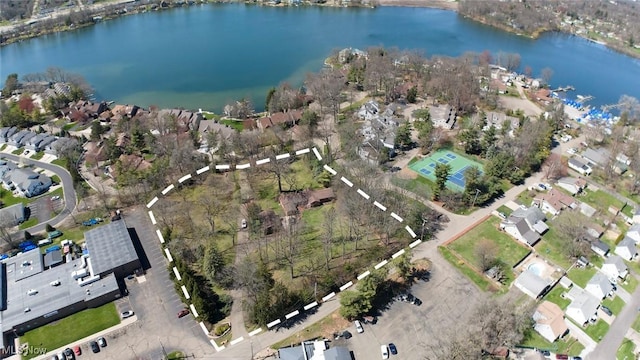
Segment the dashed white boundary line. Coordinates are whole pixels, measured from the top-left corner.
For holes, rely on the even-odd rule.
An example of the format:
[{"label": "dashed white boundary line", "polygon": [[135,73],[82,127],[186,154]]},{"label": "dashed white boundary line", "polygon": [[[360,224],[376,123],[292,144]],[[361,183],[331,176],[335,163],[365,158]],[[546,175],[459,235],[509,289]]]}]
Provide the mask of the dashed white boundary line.
[{"label": "dashed white boundary line", "polygon": [[[323,160],[322,156],[316,147],[311,148],[306,148],[295,151],[295,155],[300,156],[311,152],[312,150],[318,162]],[[386,259],[375,265],[373,268],[377,270],[388,264],[391,259],[395,259],[406,253],[406,249],[401,249],[392,255],[390,259]],[[231,170],[232,166],[228,164],[219,164],[214,166],[216,170]],[[315,301],[303,306],[304,312],[320,305],[320,303]],[[284,319],[288,320],[300,314],[300,310],[295,310],[285,315]],[[338,175],[337,171],[328,165],[324,164],[323,168],[333,176]],[[267,330],[281,323],[283,319],[279,318],[267,324]],[[175,184],[171,184],[161,191],[162,195],[166,195],[175,188]],[[340,287],[340,292],[344,291],[354,285],[354,281],[349,281]],[[322,302],[326,302],[336,296],[336,292],[332,292],[322,297]],[[251,163],[235,165],[235,170],[243,170],[251,167]],[[343,176],[339,179],[351,189],[355,184]],[[290,153],[284,153],[275,156],[275,160],[280,160],[292,157]],[[367,200],[370,200],[371,196],[358,187],[357,193]],[[362,280],[372,273],[369,269],[356,277],[358,281]],[[209,340],[217,352],[224,350],[226,346],[218,346],[214,340]],[[197,176],[211,170],[211,166],[206,166],[196,171]],[[379,202],[374,200],[373,204],[379,209],[386,212],[387,207]],[[271,162],[271,158],[265,158],[256,161],[256,165],[261,165]],[[408,224],[405,229],[414,239],[418,236]],[[391,211],[390,216],[401,223],[405,220],[397,214]],[[264,331],[262,327],[249,332],[249,337],[254,336]],[[177,180],[180,184],[193,177],[191,174],[187,174]],[[168,248],[163,248],[165,254],[169,262],[173,262],[172,256]],[[181,289],[186,299],[191,299],[185,285],[181,285]],[[193,304],[189,304],[190,309],[195,318],[199,317],[197,310]],[[156,232],[161,244],[166,243],[160,230],[156,228]],[[423,240],[418,239],[409,244],[409,248],[411,249],[419,245]],[[147,208],[151,208],[159,199],[157,195],[147,204]],[[153,225],[158,224],[152,211],[147,212]],[[173,271],[178,281],[182,281],[182,278],[177,268],[174,266]],[[229,345],[234,345],[244,340],[244,336],[230,341]],[[198,323],[207,337],[209,333],[203,322]]]}]

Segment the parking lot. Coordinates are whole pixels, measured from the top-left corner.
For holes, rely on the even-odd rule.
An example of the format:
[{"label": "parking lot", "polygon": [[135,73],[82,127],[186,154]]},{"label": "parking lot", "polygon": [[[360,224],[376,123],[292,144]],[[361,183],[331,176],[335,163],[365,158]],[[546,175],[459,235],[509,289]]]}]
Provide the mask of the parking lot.
[{"label": "parking lot", "polygon": [[394,343],[398,351],[397,355],[391,355],[391,359],[396,358],[406,360],[423,360],[429,358],[437,358],[433,353],[433,347],[442,346],[441,342],[458,330],[464,328],[476,305],[485,298],[486,294],[481,292],[441,257],[437,256],[432,259],[434,267],[429,281],[419,281],[411,288],[411,293],[422,301],[422,305],[417,306],[407,302],[396,301],[389,305],[389,309],[383,312],[378,318],[376,324],[363,324],[364,333],[358,334],[352,325],[348,330],[354,335],[349,339],[334,340],[332,346],[345,346],[352,350],[356,359],[369,360],[382,358],[380,348],[382,344]]},{"label": "parking lot", "polygon": [[123,216],[128,228],[134,228],[146,255],[146,259],[141,259],[144,266],[148,267],[144,276],[123,280],[130,294],[116,301],[119,312],[133,310],[137,319],[133,324],[117,330],[105,336],[108,345],[98,353],[92,353],[88,343],[82,345],[83,354],[78,358],[83,359],[151,359],[155,360],[163,358],[163,352],[171,352],[175,350],[184,350],[186,354],[201,358],[207,354],[215,352],[199,325],[191,315],[178,319],[177,314],[184,306],[175,291],[173,283],[170,279],[167,270],[168,263],[160,248],[159,243],[146,212],[140,207],[135,210],[128,210]]}]

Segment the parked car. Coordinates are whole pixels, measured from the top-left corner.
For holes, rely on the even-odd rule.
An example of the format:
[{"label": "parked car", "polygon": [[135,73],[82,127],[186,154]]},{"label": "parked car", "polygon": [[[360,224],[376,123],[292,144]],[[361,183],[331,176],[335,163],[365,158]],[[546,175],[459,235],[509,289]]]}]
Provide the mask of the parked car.
[{"label": "parked car", "polygon": [[359,320],[355,320],[354,323],[355,328],[358,333],[363,333],[364,331],[364,330],[360,321]]},{"label": "parked car", "polygon": [[246,219],[242,219],[241,224],[242,229],[248,228],[247,227],[247,223]]},{"label": "parked car", "polygon": [[59,360],[66,360],[66,356],[65,356],[64,352],[59,352],[57,356]]},{"label": "parked car", "polygon": [[75,355],[80,356],[82,353],[81,347],[80,346],[76,346],[73,348],[73,352],[74,350]]},{"label": "parked car", "polygon": [[412,305],[413,304],[417,306],[419,306],[423,303],[422,302],[420,299],[416,298],[412,301]]},{"label": "parked car", "polygon": [[100,352],[100,348],[97,342],[93,341],[91,341],[90,344],[91,349],[93,353],[97,353]]},{"label": "parked car", "polygon": [[55,230],[48,233],[48,238],[51,239],[53,239],[62,236],[63,234],[62,232],[58,230]]},{"label": "parked car", "polygon": [[396,344],[390,343],[389,343],[388,347],[391,354],[393,355],[397,355],[397,349],[395,345]]},{"label": "parked car", "polygon": [[87,221],[83,221],[82,225],[87,226],[97,225],[99,223],[98,219],[94,218],[88,220]]},{"label": "parked car", "polygon": [[107,345],[106,341],[104,337],[100,337],[97,339],[97,343],[98,343],[100,347],[106,347]]},{"label": "parked car", "polygon": [[125,319],[130,317],[134,315],[134,312],[130,310],[126,311],[125,311],[121,313],[122,320],[123,319]]},{"label": "parked car", "polygon": [[551,354],[549,350],[540,350],[541,353],[545,358],[549,359],[551,358]]},{"label": "parked car", "polygon": [[569,360],[569,356],[564,354],[556,354],[556,356],[555,356],[557,360]]},{"label": "parked car", "polygon": [[603,305],[604,306],[601,306],[602,311],[609,316],[613,316],[612,310],[607,307]]},{"label": "parked car", "polygon": [[382,360],[383,359],[388,359],[389,357],[389,351],[387,345],[381,345],[380,349],[381,349]]},{"label": "parked car", "polygon": [[75,359],[74,353],[72,349],[70,348],[66,348],[64,351],[64,355],[66,359],[71,360]]},{"label": "parked car", "polygon": [[60,198],[60,196],[56,195],[54,196],[52,196],[51,199],[53,201],[59,200]]},{"label": "parked car", "polygon": [[60,360],[57,354],[55,354],[49,359],[52,360]]},{"label": "parked car", "polygon": [[177,315],[179,319],[180,318],[187,316],[190,313],[188,309],[183,309],[179,311]]}]

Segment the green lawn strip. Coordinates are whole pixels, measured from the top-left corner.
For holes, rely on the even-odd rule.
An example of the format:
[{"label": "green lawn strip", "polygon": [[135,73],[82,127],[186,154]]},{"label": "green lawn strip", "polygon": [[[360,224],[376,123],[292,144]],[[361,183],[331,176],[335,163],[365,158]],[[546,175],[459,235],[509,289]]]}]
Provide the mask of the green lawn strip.
[{"label": "green lawn strip", "polygon": [[607,213],[610,206],[616,207],[617,209],[622,210],[624,203],[613,196],[605,192],[600,190],[592,191],[587,188],[583,194],[578,197],[580,201],[582,201],[590,205],[604,213]]},{"label": "green lawn strip", "polygon": [[526,206],[530,206],[533,200],[533,196],[530,195],[536,192],[525,190],[517,196],[517,200],[522,204]]},{"label": "green lawn strip", "polygon": [[31,159],[35,160],[39,160],[43,158],[45,154],[43,151],[39,151],[41,152],[36,152],[32,157],[31,155]]},{"label": "green lawn strip", "polygon": [[[625,263],[628,267],[628,268],[632,270],[632,272],[635,272],[635,274],[640,274],[640,263],[637,261],[627,261],[625,258]],[[633,276],[631,273],[629,276]]]},{"label": "green lawn strip", "polygon": [[562,286],[556,285],[550,292],[545,295],[544,299],[551,302],[557,304],[562,310],[566,309],[571,302],[570,300],[561,296],[566,291]]},{"label": "green lawn strip", "polygon": [[529,329],[525,334],[525,339],[520,345],[528,347],[532,347],[537,349],[548,350],[557,353],[567,354],[572,356],[576,356],[580,354],[584,347],[580,342],[569,336],[564,337],[566,338],[559,339],[552,343],[549,342],[533,329]]},{"label": "green lawn strip", "polygon": [[31,218],[25,221],[19,225],[19,229],[25,229],[34,226],[38,224],[38,219],[34,217]]},{"label": "green lawn strip", "polygon": [[552,262],[556,265],[568,270],[572,263],[572,261],[566,257],[563,251],[564,244],[564,240],[558,237],[553,228],[553,224],[548,222],[550,228],[542,237],[542,238],[534,247],[538,253]]},{"label": "green lawn strip", "polygon": [[590,324],[585,328],[582,329],[594,340],[599,341],[602,339],[609,329],[609,325],[603,319],[599,319],[595,324]]},{"label": "green lawn strip", "polygon": [[631,327],[633,329],[638,332],[640,332],[640,315],[638,315],[634,321]]},{"label": "green lawn strip", "polygon": [[186,358],[184,353],[179,351],[174,351],[167,354],[167,360],[177,360],[184,359]]},{"label": "green lawn strip", "polygon": [[7,148],[8,144],[2,144],[2,146],[0,146],[0,151],[3,151]]},{"label": "green lawn strip", "polygon": [[12,151],[12,154],[16,155],[20,155],[24,152],[24,148],[19,148],[17,149]]},{"label": "green lawn strip", "polygon": [[221,124],[226,125],[240,132],[244,129],[243,122],[244,121],[240,121],[225,119],[219,121]]},{"label": "green lawn strip", "polygon": [[20,203],[23,203],[26,207],[29,201],[25,198],[19,197],[14,197],[11,191],[6,190],[3,188],[4,189],[0,189],[0,200],[2,203],[2,207],[6,207]]},{"label": "green lawn strip", "polygon": [[626,277],[625,281],[617,283],[620,285],[620,286],[630,293],[634,292],[638,285],[638,280],[631,274]]},{"label": "green lawn strip", "polygon": [[[79,312],[47,325],[42,326],[28,332],[20,337],[20,343],[36,347],[42,347],[48,349],[55,349],[83,338],[120,323],[120,319],[114,301],[97,308],[87,309]],[[29,359],[38,355],[36,354],[24,356],[23,359]]]},{"label": "green lawn strip", "polygon": [[567,274],[568,278],[576,284],[582,288],[584,288],[589,280],[596,274],[597,270],[596,268],[591,266],[580,268],[575,267],[570,270]]},{"label": "green lawn strip", "polygon": [[632,360],[636,359],[635,350],[635,344],[630,340],[626,338],[625,338],[617,351],[616,355],[616,359],[619,360]]},{"label": "green lawn strip", "polygon": [[602,301],[602,305],[607,307],[608,308],[612,311],[614,315],[618,315],[626,304],[619,296],[617,296],[612,299],[608,297],[604,300]]},{"label": "green lawn strip", "polygon": [[505,215],[506,216],[508,216],[514,211],[505,205],[501,205],[496,211]]},{"label": "green lawn strip", "polygon": [[68,160],[61,158],[60,158],[53,160],[51,163],[62,167],[66,169],[67,161]]},{"label": "green lawn strip", "polygon": [[476,255],[476,246],[481,241],[491,241],[497,248],[497,258],[511,268],[520,261],[529,253],[528,249],[521,245],[505,233],[498,230],[498,226],[500,219],[496,217],[491,217],[486,220],[447,246],[453,251],[460,255],[467,261],[478,268],[480,267],[479,259]]},{"label": "green lawn strip", "polygon": [[423,177],[419,176],[414,179],[407,179],[401,178],[397,176],[391,176],[391,182],[392,184],[415,194],[422,197],[427,200],[431,199],[432,195],[432,189],[435,184],[431,182],[427,179]]},{"label": "green lawn strip", "polygon": [[494,287],[492,283],[482,275],[481,275],[469,267],[461,260],[454,255],[449,249],[445,247],[439,246],[438,249],[444,258],[455,267],[458,269],[483,291],[492,290]]}]

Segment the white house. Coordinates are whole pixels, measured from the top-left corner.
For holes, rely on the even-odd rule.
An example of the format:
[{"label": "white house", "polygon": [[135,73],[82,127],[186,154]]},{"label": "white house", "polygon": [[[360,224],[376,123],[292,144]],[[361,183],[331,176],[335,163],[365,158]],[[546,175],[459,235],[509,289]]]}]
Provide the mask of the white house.
[{"label": "white house", "polygon": [[634,240],[636,244],[640,243],[640,224],[633,224],[629,229],[626,234],[626,237],[628,237]]},{"label": "white house", "polygon": [[623,240],[616,246],[615,253],[621,257],[626,260],[633,260],[638,254],[636,244],[634,240],[626,236],[625,236]]},{"label": "white house", "polygon": [[620,279],[624,280],[628,273],[628,268],[621,257],[616,255],[612,255],[607,258],[601,268],[601,270],[607,277],[608,275],[609,280],[615,283]]},{"label": "white house", "polygon": [[603,299],[607,296],[613,294],[613,286],[608,278],[605,274],[598,272],[593,276],[585,286],[585,290],[599,299]]},{"label": "white house", "polygon": [[521,273],[516,279],[513,284],[524,293],[534,299],[536,299],[547,291],[550,285],[550,283],[544,279],[532,272],[527,270]]},{"label": "white house", "polygon": [[565,312],[565,315],[573,320],[578,324],[582,325],[587,323],[590,319],[594,318],[595,319],[597,315],[597,311],[600,306],[600,300],[585,290],[575,286],[567,293],[567,297],[573,301],[568,306]]},{"label": "white house", "polygon": [[501,222],[500,227],[506,232],[519,241],[532,246],[540,240],[540,235],[547,231],[548,227],[544,222],[545,216],[539,208],[533,207],[526,209],[518,208],[508,218]]},{"label": "white house", "polygon": [[582,175],[590,175],[592,172],[592,168],[588,165],[574,158],[570,158],[568,161],[568,167],[576,171]]},{"label": "white house", "polygon": [[448,105],[441,105],[439,106],[429,106],[429,110],[431,118],[431,120],[436,128],[437,127],[448,130],[452,129],[454,127],[456,120],[456,110],[452,106]]},{"label": "white house", "polygon": [[379,111],[379,106],[377,102],[373,100],[371,100],[362,105],[358,112],[358,116],[362,119],[369,120],[373,119],[378,113]]},{"label": "white house", "polygon": [[601,256],[606,258],[606,257],[610,250],[610,247],[605,243],[600,240],[595,240],[591,245],[591,250],[595,252],[597,254]]},{"label": "white house", "polygon": [[564,335],[569,331],[564,319],[564,313],[558,305],[548,301],[543,301],[536,309],[532,317],[535,323],[534,326],[534,330],[551,343]]},{"label": "white house", "polygon": [[585,188],[587,184],[585,180],[583,179],[568,177],[563,177],[557,181],[556,185],[568,191],[573,195],[575,195],[579,193]]}]

